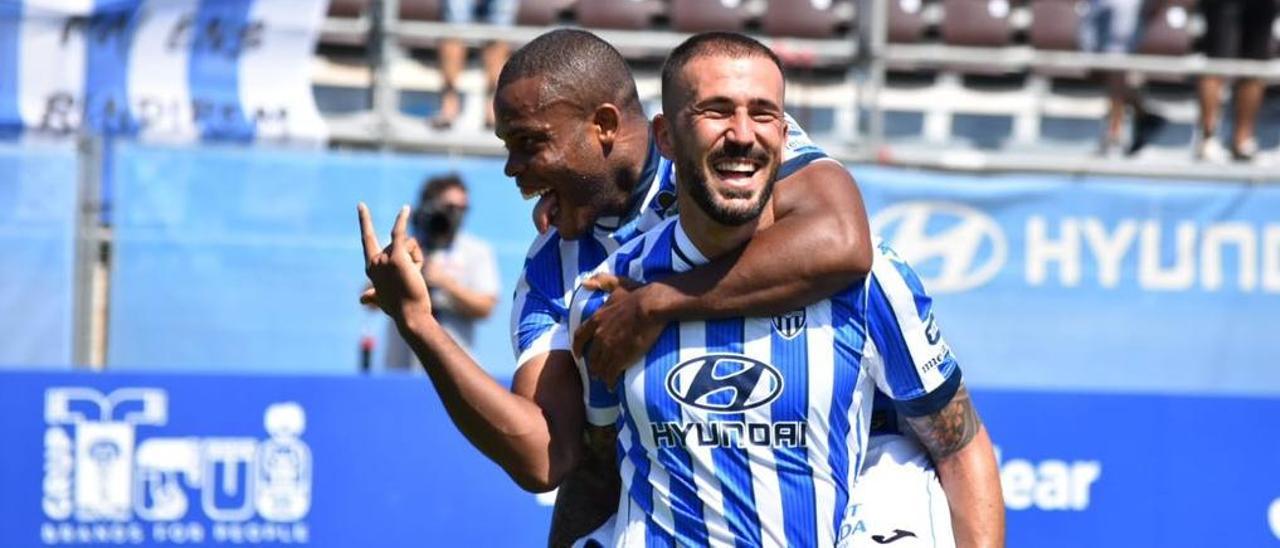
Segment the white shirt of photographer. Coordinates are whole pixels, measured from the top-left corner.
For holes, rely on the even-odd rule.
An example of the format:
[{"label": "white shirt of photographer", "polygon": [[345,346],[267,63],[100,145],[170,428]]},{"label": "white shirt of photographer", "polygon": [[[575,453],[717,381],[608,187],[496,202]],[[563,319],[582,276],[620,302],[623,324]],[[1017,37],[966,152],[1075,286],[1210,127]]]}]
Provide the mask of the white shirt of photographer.
[{"label": "white shirt of photographer", "polygon": [[[439,263],[447,274],[469,289],[492,295],[499,295],[500,281],[494,251],[488,242],[460,231],[455,237],[451,246],[431,253],[427,261]],[[451,297],[443,290],[432,288],[430,292],[434,314],[441,326],[469,353],[474,342],[475,325],[478,320],[464,316],[456,312]],[[388,369],[410,369],[420,371],[419,363],[392,324],[385,339],[386,351],[385,363]]]}]

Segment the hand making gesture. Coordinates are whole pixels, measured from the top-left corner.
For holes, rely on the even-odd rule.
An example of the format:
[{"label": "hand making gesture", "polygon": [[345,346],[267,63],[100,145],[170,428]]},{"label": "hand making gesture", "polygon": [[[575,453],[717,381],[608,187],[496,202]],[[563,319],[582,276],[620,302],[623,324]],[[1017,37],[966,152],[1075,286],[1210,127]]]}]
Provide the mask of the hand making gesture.
[{"label": "hand making gesture", "polygon": [[366,304],[376,304],[397,322],[402,323],[407,318],[431,316],[431,305],[427,285],[422,275],[424,257],[416,240],[405,233],[410,209],[404,205],[397,216],[391,232],[391,243],[381,250],[368,207],[363,203],[358,203],[358,214],[365,261],[365,271],[373,286],[361,295],[360,302]]}]

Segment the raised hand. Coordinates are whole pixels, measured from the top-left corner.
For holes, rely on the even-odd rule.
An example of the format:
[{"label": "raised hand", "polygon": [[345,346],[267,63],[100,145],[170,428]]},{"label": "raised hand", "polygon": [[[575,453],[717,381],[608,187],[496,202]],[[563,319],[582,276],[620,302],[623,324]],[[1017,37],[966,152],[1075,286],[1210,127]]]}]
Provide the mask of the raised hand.
[{"label": "raised hand", "polygon": [[359,203],[357,208],[365,261],[365,272],[372,284],[359,298],[362,304],[375,304],[399,323],[408,318],[432,314],[428,287],[422,275],[423,254],[416,240],[406,234],[409,206],[403,206],[397,216],[391,234],[391,243],[381,250],[368,207],[363,203]]},{"label": "raised hand", "polygon": [[585,357],[589,373],[613,387],[625,369],[640,360],[652,346],[666,324],[651,317],[643,306],[643,287],[632,279],[606,274],[599,274],[582,282],[585,288],[609,293],[609,297],[601,307],[574,332],[573,350],[575,355]]}]

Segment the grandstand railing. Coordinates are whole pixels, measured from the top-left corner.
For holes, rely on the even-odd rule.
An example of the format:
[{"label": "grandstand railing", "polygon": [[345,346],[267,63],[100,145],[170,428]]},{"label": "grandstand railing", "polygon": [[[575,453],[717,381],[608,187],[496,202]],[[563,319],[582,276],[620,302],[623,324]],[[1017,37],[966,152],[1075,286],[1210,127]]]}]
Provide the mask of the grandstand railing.
[{"label": "grandstand railing", "polygon": [[[1045,150],[1039,138],[1041,122],[1046,116],[1083,120],[1100,120],[1106,112],[1105,96],[1071,97],[1051,93],[1047,71],[1117,71],[1187,78],[1209,74],[1280,81],[1280,61],[1208,59],[1202,55],[1171,56],[1111,54],[1044,50],[1022,45],[989,48],[948,45],[887,43],[886,0],[862,0],[857,7],[859,31],[844,39],[820,40],[758,36],[763,40],[795,54],[805,68],[816,66],[842,77],[815,82],[793,79],[791,86],[805,86],[804,101],[832,111],[836,130],[815,138],[844,161],[882,161],[926,167],[983,171],[1019,170],[1267,181],[1276,180],[1276,166],[1254,164],[1206,165],[1192,160],[1190,150],[1154,151],[1142,161],[1098,158],[1076,149],[1072,154]],[[400,113],[397,93],[406,89],[439,91],[441,79],[433,67],[411,60],[402,44],[453,38],[475,43],[499,40],[518,46],[546,31],[546,27],[499,27],[398,20],[398,0],[374,0],[373,16],[354,19],[328,18],[325,33],[363,34],[378,45],[367,78],[348,74],[345,79],[367,81],[375,97],[370,112],[328,117],[334,142],[340,145],[491,155],[502,153],[501,144],[487,132],[457,131],[444,134],[428,129],[421,119]],[[957,114],[995,115],[1013,119],[1009,146],[996,150],[970,150],[947,141]],[[665,30],[636,31],[591,29],[621,49],[658,59],[689,34]],[[959,76],[975,65],[992,72],[1028,73],[1025,87],[1009,91],[971,90],[959,84]],[[922,144],[885,140],[884,111],[910,111],[924,114]],[[886,81],[887,68],[907,66],[937,71],[939,84],[924,90],[898,89]],[[1175,123],[1193,124],[1197,110],[1193,99],[1155,100]],[[458,86],[472,104],[484,94],[482,78],[472,73]],[[656,75],[636,72],[643,100],[656,101]],[[339,80],[330,66],[326,79]]]}]

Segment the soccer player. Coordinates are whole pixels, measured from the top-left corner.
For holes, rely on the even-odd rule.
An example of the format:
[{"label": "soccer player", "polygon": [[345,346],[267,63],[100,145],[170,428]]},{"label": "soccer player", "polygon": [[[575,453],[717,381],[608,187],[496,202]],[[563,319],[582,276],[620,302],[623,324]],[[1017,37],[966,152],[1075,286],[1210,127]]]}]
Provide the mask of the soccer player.
[{"label": "soccer player", "polygon": [[[552,231],[535,241],[517,295],[513,336],[521,356],[511,398],[468,358],[457,355],[410,297],[417,287],[415,278],[391,276],[362,300],[376,302],[391,315],[428,370],[455,422],[473,443],[529,490],[549,490],[575,467],[548,469],[546,455],[529,457],[526,450],[580,455],[581,421],[573,429],[573,413],[581,414],[580,390],[567,336],[567,301],[578,274],[589,272],[614,248],[673,210],[674,194],[670,165],[658,155],[627,64],[614,48],[588,32],[561,29],[543,35],[518,51],[504,69],[497,94],[498,132],[509,149],[507,171],[527,194],[557,203]],[[763,313],[814,300],[866,274],[871,258],[864,211],[853,181],[840,164],[826,159],[795,126],[789,141],[787,176],[780,184],[775,206],[779,222],[736,257],[728,257],[695,274],[672,277],[665,313],[690,315],[726,313],[726,306]],[[569,494],[601,477],[618,482],[611,438],[592,445],[605,450],[584,464],[600,464],[588,473],[577,473],[564,484],[560,501],[577,502],[572,508],[558,503],[552,542],[557,546],[594,528],[612,513],[613,494],[602,508],[590,497],[574,497]],[[372,279],[395,272],[396,261],[412,263],[413,241],[406,239],[381,253],[373,248],[368,270]],[[571,393],[557,395],[560,380],[567,381]],[[368,247],[373,228],[364,226]]]},{"label": "soccer player", "polygon": [[[992,446],[962,384],[959,369],[933,318],[930,301],[913,272],[884,246],[879,247],[871,276],[805,308],[777,316],[678,321],[666,326],[641,363],[625,370],[615,393],[588,376],[589,358],[579,362],[588,422],[603,427],[617,424],[623,488],[607,545],[709,546],[823,546],[852,543],[850,502],[865,451],[874,385],[887,394],[938,463],[960,538],[966,545],[995,546],[1003,544],[1003,506]],[[782,110],[784,91],[781,64],[773,53],[752,39],[730,33],[697,34],[674,50],[663,69],[664,114],[655,119],[655,135],[665,157],[674,157],[678,178],[677,203],[681,212],[620,248],[597,270],[646,283],[689,270],[737,250],[775,222],[770,202],[787,128]],[[574,293],[570,312],[572,329],[598,310],[609,293],[583,285]]]},{"label": "soccer player", "polygon": [[[612,47],[587,32],[565,30],[549,32],[521,49],[506,66],[499,88],[499,132],[509,148],[508,171],[528,194],[542,194],[542,203],[556,202],[555,229],[535,242],[524,272],[514,312],[513,336],[521,355],[514,401],[468,359],[463,362],[439,336],[424,340],[414,333],[432,333],[431,327],[400,294],[379,302],[419,351],[431,354],[424,362],[459,427],[473,443],[530,490],[549,490],[546,479],[563,479],[551,540],[557,546],[592,528],[611,514],[616,491],[601,504],[588,493],[612,487],[595,483],[602,479],[618,483],[611,438],[591,428],[592,447],[604,447],[580,466],[548,471],[545,456],[523,457],[522,451],[559,451],[579,458],[583,449],[572,425],[574,412],[581,413],[578,395],[557,399],[555,389],[563,378],[578,383],[568,351],[566,303],[576,277],[590,270],[612,249],[675,210],[670,166],[656,155],[627,65]],[[645,323],[662,325],[664,315],[698,317],[721,315],[737,310],[761,315],[789,310],[843,287],[866,271],[869,261],[865,217],[854,184],[842,167],[833,161],[809,162],[822,156],[793,125],[787,152],[800,160],[784,164],[783,173],[796,172],[779,182],[773,202],[777,223],[756,236],[745,249],[693,272],[675,275],[627,296],[616,292],[601,316],[616,305],[643,303]],[[370,269],[370,276],[393,267],[389,247]],[[542,410],[557,424],[530,425],[539,415],[529,407]],[[634,345],[649,345],[641,331],[656,331],[648,326],[635,331]],[[412,241],[400,245],[404,261]],[[929,515],[925,507],[912,514]],[[392,285],[401,292],[413,287]]]}]

